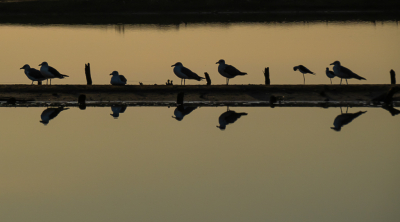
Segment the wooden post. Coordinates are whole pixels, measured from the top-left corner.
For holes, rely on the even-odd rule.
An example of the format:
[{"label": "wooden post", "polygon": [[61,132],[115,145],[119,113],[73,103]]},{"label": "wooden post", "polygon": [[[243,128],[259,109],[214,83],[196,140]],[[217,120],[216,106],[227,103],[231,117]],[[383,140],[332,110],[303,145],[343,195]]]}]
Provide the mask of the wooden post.
[{"label": "wooden post", "polygon": [[81,94],[78,98],[78,103],[79,107],[81,110],[85,110],[86,108],[86,96],[85,94]]},{"label": "wooden post", "polygon": [[396,79],[394,70],[392,69],[390,72],[391,80],[391,84],[396,84]]},{"label": "wooden post", "polygon": [[92,85],[91,73],[90,68],[90,63],[86,64],[85,65],[85,72],[87,83],[87,85]]},{"label": "wooden post", "polygon": [[265,85],[270,85],[270,80],[269,71],[269,67],[268,67],[264,69],[266,70],[264,72],[265,80]]},{"label": "wooden post", "polygon": [[42,85],[42,81],[38,81],[38,85]]},{"label": "wooden post", "polygon": [[179,105],[183,105],[184,96],[184,92],[180,92],[179,94],[178,92],[177,99],[177,104]]},{"label": "wooden post", "polygon": [[206,78],[207,84],[207,85],[211,85],[211,80],[208,73],[206,72],[204,73]]}]

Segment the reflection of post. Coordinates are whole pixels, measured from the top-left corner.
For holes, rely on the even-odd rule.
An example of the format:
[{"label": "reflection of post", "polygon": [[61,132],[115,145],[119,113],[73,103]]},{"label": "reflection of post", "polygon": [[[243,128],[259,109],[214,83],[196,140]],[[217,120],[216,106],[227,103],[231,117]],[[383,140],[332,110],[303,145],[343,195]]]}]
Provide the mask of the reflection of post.
[{"label": "reflection of post", "polygon": [[268,67],[264,69],[266,70],[264,72],[265,80],[265,85],[270,85],[270,80],[269,71],[269,67]]},{"label": "reflection of post", "polygon": [[91,73],[90,68],[90,63],[86,64],[85,65],[85,73],[87,81],[87,85],[92,85]]},{"label": "reflection of post", "polygon": [[184,96],[184,92],[180,92],[179,94],[178,92],[177,99],[177,104],[179,105],[183,105]]},{"label": "reflection of post", "polygon": [[208,73],[206,72],[204,73],[206,78],[207,84],[207,85],[211,85],[211,80]]},{"label": "reflection of post", "polygon": [[86,103],[85,99],[86,101],[86,96],[85,94],[81,94],[78,98],[78,101],[79,109],[84,110],[86,109],[86,105],[85,101]]},{"label": "reflection of post", "polygon": [[391,84],[396,84],[396,79],[394,70],[392,69],[390,72],[391,80]]}]

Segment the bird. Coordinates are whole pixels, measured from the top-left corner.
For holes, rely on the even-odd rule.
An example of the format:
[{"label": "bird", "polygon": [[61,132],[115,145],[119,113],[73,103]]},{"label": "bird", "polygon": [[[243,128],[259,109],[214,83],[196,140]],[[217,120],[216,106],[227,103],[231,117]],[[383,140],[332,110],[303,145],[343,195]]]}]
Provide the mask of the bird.
[{"label": "bird", "polygon": [[115,118],[113,119],[117,119],[118,118],[120,113],[124,113],[127,107],[128,106],[125,105],[121,106],[112,106],[111,109],[113,113],[111,114],[109,114]]},{"label": "bird", "polygon": [[50,79],[50,86],[51,84],[51,79],[53,78],[57,78],[62,79],[70,76],[66,75],[60,73],[54,68],[50,66],[49,66],[47,62],[42,62],[42,63],[38,65],[41,66],[40,71],[44,77]]},{"label": "bird", "polygon": [[182,79],[184,82],[184,86],[185,84],[185,80],[188,79],[193,79],[199,81],[200,81],[205,78],[199,76],[195,73],[189,69],[183,66],[181,62],[178,62],[173,65],[170,67],[174,67],[173,71],[177,77],[181,78],[181,86],[182,84]]},{"label": "bird", "polygon": [[127,79],[122,75],[118,75],[120,74],[116,71],[114,71],[109,75],[113,75],[112,76],[110,83],[113,85],[125,85],[127,83]]},{"label": "bird", "polygon": [[347,113],[347,111],[343,114],[342,110],[340,106],[341,112],[342,114],[338,115],[335,119],[333,125],[335,126],[330,128],[336,131],[341,131],[341,127],[349,123],[356,118],[361,115],[367,112],[368,111],[360,111],[356,113]]},{"label": "bird", "polygon": [[215,64],[219,64],[218,68],[218,72],[224,77],[227,79],[226,84],[228,85],[230,77],[231,78],[233,78],[239,75],[247,75],[247,73],[239,71],[238,69],[231,65],[226,64],[225,61],[226,60],[221,59]]},{"label": "bird", "polygon": [[32,81],[32,84],[30,85],[33,85],[33,82],[36,81],[42,81],[47,79],[48,78],[44,77],[40,71],[34,68],[29,68],[31,67],[27,64],[24,65],[24,66],[19,69],[24,69],[24,72],[28,78]]},{"label": "bird", "polygon": [[330,77],[331,85],[332,83],[332,78],[336,77],[335,76],[334,72],[329,70],[328,66],[326,69],[326,74],[329,79]]},{"label": "bird", "polygon": [[46,125],[50,122],[49,121],[53,119],[62,111],[69,109],[70,108],[65,108],[61,106],[57,108],[48,108],[43,111],[41,115],[41,119],[43,120],[39,121],[45,125]]},{"label": "bird", "polygon": [[226,129],[226,125],[231,124],[235,122],[242,116],[247,115],[247,113],[238,113],[232,110],[229,110],[229,107],[227,107],[227,111],[221,114],[219,118],[219,124],[221,125],[216,127],[220,129],[220,130],[224,130]]},{"label": "bird", "polygon": [[315,73],[314,73],[304,66],[303,65],[299,65],[297,66],[296,66],[293,68],[295,72],[296,71],[299,70],[303,75],[304,83],[305,85],[305,78],[304,74],[311,74],[315,75]]},{"label": "bird", "polygon": [[189,114],[194,110],[198,108],[197,106],[188,106],[178,105],[176,109],[174,111],[174,115],[176,115],[171,117],[174,118],[179,121],[181,121],[185,116]]},{"label": "bird", "polygon": [[346,79],[346,83],[348,84],[347,79],[356,78],[354,79],[362,80],[366,80],[365,78],[358,75],[353,72],[349,69],[343,66],[340,65],[342,64],[338,61],[336,61],[332,63],[329,65],[334,65],[333,70],[334,74],[340,78],[341,78],[341,80],[340,84],[342,83],[342,79]]}]

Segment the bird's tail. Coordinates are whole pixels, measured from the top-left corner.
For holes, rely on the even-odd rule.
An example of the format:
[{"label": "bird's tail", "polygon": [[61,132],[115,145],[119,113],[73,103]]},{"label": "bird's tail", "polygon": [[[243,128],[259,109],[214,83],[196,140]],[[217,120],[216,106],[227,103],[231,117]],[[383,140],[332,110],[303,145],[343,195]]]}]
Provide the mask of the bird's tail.
[{"label": "bird's tail", "polygon": [[67,75],[61,74],[62,78],[66,77],[70,77]]},{"label": "bird's tail", "polygon": [[243,115],[249,115],[246,113],[237,113],[242,116]]},{"label": "bird's tail", "polygon": [[198,81],[202,81],[201,80],[206,78],[202,77],[198,76],[199,77],[195,79]]},{"label": "bird's tail", "polygon": [[241,72],[237,75],[247,75],[247,73]]},{"label": "bird's tail", "polygon": [[359,80],[367,80],[365,78],[360,76],[356,74],[354,74],[354,78],[355,78]]}]

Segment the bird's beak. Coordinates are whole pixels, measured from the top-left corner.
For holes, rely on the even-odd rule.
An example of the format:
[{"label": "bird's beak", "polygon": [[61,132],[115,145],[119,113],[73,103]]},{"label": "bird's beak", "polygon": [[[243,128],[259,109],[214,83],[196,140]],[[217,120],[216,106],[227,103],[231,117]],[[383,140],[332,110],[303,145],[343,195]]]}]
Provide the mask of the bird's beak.
[{"label": "bird's beak", "polygon": [[24,67],[19,68],[22,69],[24,69]]},{"label": "bird's beak", "polygon": [[112,74],[113,73],[109,74],[112,75]]},{"label": "bird's beak", "polygon": [[218,62],[215,63],[218,64],[219,64],[219,60]]},{"label": "bird's beak", "polygon": [[334,65],[334,63],[329,64],[332,65]]},{"label": "bird's beak", "polygon": [[172,65],[170,66],[172,67],[176,66],[174,65],[176,64]]},{"label": "bird's beak", "polygon": [[42,62],[41,64],[38,65],[41,66],[42,66]]}]

